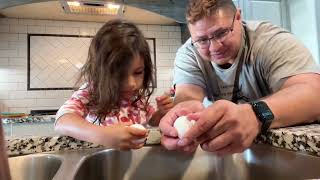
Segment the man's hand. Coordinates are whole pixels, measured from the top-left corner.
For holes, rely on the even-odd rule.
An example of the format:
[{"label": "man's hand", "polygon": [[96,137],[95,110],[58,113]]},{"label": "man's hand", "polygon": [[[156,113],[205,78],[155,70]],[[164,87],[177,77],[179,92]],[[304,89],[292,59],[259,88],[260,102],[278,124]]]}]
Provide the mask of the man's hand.
[{"label": "man's hand", "polygon": [[160,127],[162,133],[161,142],[163,146],[170,150],[183,150],[188,152],[192,152],[193,151],[197,148],[198,144],[193,142],[189,142],[186,146],[178,146],[178,140],[179,142],[178,134],[176,130],[173,126],[174,123],[177,118],[181,116],[187,115],[193,113],[200,112],[204,108],[201,102],[194,100],[190,100],[192,101],[188,101],[182,102],[173,107],[160,121],[159,127]]},{"label": "man's hand", "polygon": [[242,152],[250,146],[258,134],[260,130],[260,123],[256,117],[251,107],[251,105],[247,104],[242,104],[238,105],[226,100],[219,100],[204,110],[200,112],[189,115],[189,117],[196,120],[196,122],[194,126],[190,128],[188,132],[184,136],[183,140],[178,143],[179,147],[184,147],[190,144],[194,144],[194,141],[200,143],[203,150],[213,152],[220,156],[229,154]]}]

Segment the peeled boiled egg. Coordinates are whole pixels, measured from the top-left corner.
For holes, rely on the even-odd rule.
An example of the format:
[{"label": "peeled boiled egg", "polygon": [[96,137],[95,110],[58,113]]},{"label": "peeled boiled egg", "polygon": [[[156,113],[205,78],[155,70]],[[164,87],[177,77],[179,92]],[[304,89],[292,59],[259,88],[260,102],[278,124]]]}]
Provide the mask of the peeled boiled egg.
[{"label": "peeled boiled egg", "polygon": [[173,125],[177,131],[178,132],[178,136],[181,140],[185,134],[195,123],[195,121],[194,120],[190,120],[185,116],[182,116],[178,117],[174,123],[174,125]]}]

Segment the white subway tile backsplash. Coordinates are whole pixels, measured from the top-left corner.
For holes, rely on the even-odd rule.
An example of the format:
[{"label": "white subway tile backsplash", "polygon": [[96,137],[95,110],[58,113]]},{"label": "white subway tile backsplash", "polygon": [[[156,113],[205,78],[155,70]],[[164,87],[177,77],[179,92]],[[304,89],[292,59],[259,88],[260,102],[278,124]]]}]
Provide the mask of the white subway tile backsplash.
[{"label": "white subway tile backsplash", "polygon": [[13,18],[9,18],[8,20],[8,24],[13,25],[15,25],[19,24],[19,19]]},{"label": "white subway tile backsplash", "polygon": [[25,25],[11,25],[10,23],[9,29],[10,33],[27,33],[27,26]]},{"label": "white subway tile backsplash", "polygon": [[0,39],[0,49],[9,49],[9,42],[7,41],[1,41]]},{"label": "white subway tile backsplash", "polygon": [[9,92],[11,91],[7,90],[1,90],[0,93],[0,100],[8,99],[9,95]]},{"label": "white subway tile backsplash", "polygon": [[18,88],[18,83],[14,83],[4,82],[0,82],[0,91],[6,91],[4,90],[13,91],[18,89],[17,86]]},{"label": "white subway tile backsplash", "polygon": [[0,18],[0,25],[8,25],[9,24],[8,20],[10,19],[7,18]]},{"label": "white subway tile backsplash", "polygon": [[170,32],[175,31],[176,26],[161,26],[161,30],[163,31],[167,31]]},{"label": "white subway tile backsplash", "polygon": [[156,59],[161,60],[174,60],[175,56],[175,53],[166,53],[158,52],[157,55],[158,58]]},{"label": "white subway tile backsplash", "polygon": [[28,38],[27,34],[20,34],[22,33],[18,34],[18,40],[21,42],[23,42],[27,43],[27,36]]},{"label": "white subway tile backsplash", "polygon": [[22,25],[26,25],[31,26],[29,25],[33,26],[31,25],[36,25],[37,20],[29,19],[18,19],[19,24]]},{"label": "white subway tile backsplash", "polygon": [[175,32],[169,32],[169,38],[173,38],[177,39],[181,38],[181,32],[179,31]]},{"label": "white subway tile backsplash", "polygon": [[155,37],[155,33],[157,32],[151,31],[144,31],[143,34],[146,38],[154,38]]},{"label": "white subway tile backsplash", "polygon": [[163,67],[165,67],[167,69],[169,67],[173,67],[174,63],[174,59],[170,59],[172,60],[162,60],[158,63],[157,61],[157,66],[160,72],[161,72]]},{"label": "white subway tile backsplash", "polygon": [[11,75],[9,76],[8,77],[8,82],[18,82],[16,83],[20,82],[18,83],[27,82],[27,76],[23,75]]},{"label": "white subway tile backsplash", "polygon": [[17,85],[17,89],[15,90],[25,90],[26,92],[27,88],[27,82],[20,82],[16,83]]},{"label": "white subway tile backsplash", "polygon": [[157,31],[161,30],[161,26],[159,25],[147,25],[148,27],[148,31],[154,31],[159,32]]},{"label": "white subway tile backsplash", "polygon": [[46,98],[47,98],[47,95],[45,91],[27,91],[26,98],[31,99],[43,98],[41,99]]},{"label": "white subway tile backsplash", "polygon": [[25,68],[27,64],[27,62],[26,58],[7,58],[11,60],[9,60],[9,65],[12,66],[23,66],[23,67],[26,71],[26,68]]},{"label": "white subway tile backsplash", "polygon": [[23,108],[32,107],[36,105],[36,99],[17,99],[13,100],[9,99],[10,100],[3,100],[3,101],[6,105],[7,107],[12,108]]},{"label": "white subway tile backsplash", "polygon": [[57,107],[61,105],[62,104],[61,101],[63,101],[59,98],[55,98],[53,99],[36,99],[37,106],[49,107],[53,106]]},{"label": "white subway tile backsplash", "polygon": [[19,34],[15,34],[5,33],[0,33],[0,40],[3,41],[18,41]]},{"label": "white subway tile backsplash", "polygon": [[[30,113],[30,108],[20,108],[14,107],[16,108],[8,108],[9,113],[10,112],[14,112],[25,113],[27,114]],[[13,125],[12,123],[11,125]]]},{"label": "white subway tile backsplash", "polygon": [[[3,67],[4,66],[8,66],[9,64],[9,58],[0,58],[0,66],[2,66]],[[1,68],[2,67],[0,67],[0,68]]]},{"label": "white subway tile backsplash", "polygon": [[180,47],[181,43],[181,39],[159,39],[158,41],[160,45],[170,45],[168,46],[173,45],[179,45]]},{"label": "white subway tile backsplash", "polygon": [[169,38],[169,33],[167,32],[155,32],[155,38]]},{"label": "white subway tile backsplash", "polygon": [[18,57],[18,50],[16,49],[12,49],[6,50],[0,49],[0,57]]},{"label": "white subway tile backsplash", "polygon": [[5,24],[2,25],[1,23],[0,28],[0,33],[8,33],[9,31],[9,25],[3,25]]},{"label": "white subway tile backsplash", "polygon": [[25,42],[21,41],[12,41],[8,42],[9,46],[8,45],[9,49],[23,48],[27,48],[27,44]]},{"label": "white subway tile backsplash", "polygon": [[180,47],[181,46],[176,45],[174,46],[169,46],[170,50],[169,52],[176,53]]},{"label": "white subway tile backsplash", "polygon": [[79,35],[80,29],[79,27],[62,27],[62,33],[66,35]]},{"label": "white subway tile backsplash", "polygon": [[94,28],[84,27],[80,27],[79,33],[81,34],[79,35],[88,36],[94,36],[96,32]]},{"label": "white subway tile backsplash", "polygon": [[28,51],[27,47],[22,47],[24,48],[18,48],[18,53],[17,57],[26,58],[27,58]]},{"label": "white subway tile backsplash", "polygon": [[29,25],[27,31],[28,29],[28,33],[39,34],[44,34],[46,30],[45,26],[33,25]]},{"label": "white subway tile backsplash", "polygon": [[27,91],[10,91],[9,94],[9,99],[23,99],[28,98],[27,93]]},{"label": "white subway tile backsplash", "polygon": [[157,52],[161,53],[160,52],[166,53],[170,52],[170,47],[168,46],[157,46],[156,51]]},{"label": "white subway tile backsplash", "polygon": [[62,25],[61,27],[59,26],[46,26],[46,33],[49,34],[62,34]]},{"label": "white subway tile backsplash", "polygon": [[140,30],[141,31],[148,31],[148,26],[146,25],[138,25],[138,27]]}]

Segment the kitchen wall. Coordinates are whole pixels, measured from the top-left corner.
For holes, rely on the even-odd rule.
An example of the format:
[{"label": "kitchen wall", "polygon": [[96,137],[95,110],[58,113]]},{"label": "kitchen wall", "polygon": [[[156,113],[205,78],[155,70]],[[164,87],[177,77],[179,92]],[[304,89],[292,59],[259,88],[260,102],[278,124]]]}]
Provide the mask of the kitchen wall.
[{"label": "kitchen wall", "polygon": [[292,33],[295,34],[298,39],[303,42],[306,47],[310,50],[315,60],[319,63],[320,63],[320,54],[319,50],[320,50],[319,44],[320,36],[318,28],[319,28],[320,17],[316,16],[319,15],[319,10],[318,12],[317,6],[320,7],[316,1],[319,1],[317,0],[308,0],[304,1],[298,0],[289,0],[288,3],[288,8],[290,16],[291,30]]},{"label": "kitchen wall", "polygon": [[[22,19],[0,18],[0,112],[20,112],[29,113],[31,109],[57,109],[65,100],[71,96],[72,90],[27,91],[27,33],[50,34],[79,35],[94,35],[99,28],[103,25],[103,23],[85,22],[56,21],[42,20]],[[156,39],[156,55],[157,77],[157,87],[154,97],[160,95],[172,85],[172,77],[173,63],[176,51],[181,44],[181,33],[180,26],[145,25],[138,25],[146,37]],[[154,98],[153,96],[152,101],[154,104]]]}]

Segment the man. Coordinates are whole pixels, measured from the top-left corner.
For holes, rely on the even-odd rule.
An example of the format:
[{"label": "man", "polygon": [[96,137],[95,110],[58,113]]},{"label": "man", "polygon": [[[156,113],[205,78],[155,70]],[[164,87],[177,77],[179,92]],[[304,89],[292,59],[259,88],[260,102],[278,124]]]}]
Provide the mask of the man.
[{"label": "man", "polygon": [[[186,16],[191,37],[178,51],[175,60],[175,73],[174,82],[176,86],[175,103],[178,104],[161,119],[160,128],[163,132],[162,143],[166,148],[187,151],[193,151],[200,143],[203,150],[214,152],[218,155],[224,155],[241,152],[248,148],[259,133],[265,132],[270,128],[275,128],[297,124],[313,120],[320,116],[320,71],[309,51],[288,32],[267,22],[244,23],[241,18],[241,11],[234,6],[232,0],[191,0],[188,6]],[[187,114],[189,119],[195,119],[196,123],[185,135],[183,139],[177,138],[177,131],[172,127],[176,118]],[[205,108],[201,103],[208,98],[213,104]]]}]

